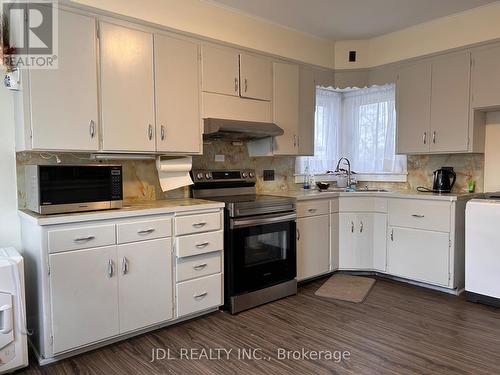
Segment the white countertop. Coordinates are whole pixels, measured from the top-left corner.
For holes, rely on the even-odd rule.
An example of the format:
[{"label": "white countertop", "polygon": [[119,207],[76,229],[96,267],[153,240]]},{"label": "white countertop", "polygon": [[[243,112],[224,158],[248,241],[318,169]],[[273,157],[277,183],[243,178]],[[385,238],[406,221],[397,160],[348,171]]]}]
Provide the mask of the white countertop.
[{"label": "white countertop", "polygon": [[455,193],[444,194],[430,193],[423,193],[415,191],[405,190],[394,190],[382,192],[366,191],[361,190],[351,192],[326,190],[326,191],[299,189],[301,190],[292,190],[268,193],[265,194],[291,197],[295,198],[299,201],[317,199],[328,199],[340,197],[367,197],[400,198],[430,200],[451,201],[455,201],[463,199],[479,198],[483,194]]},{"label": "white countertop", "polygon": [[123,208],[117,209],[87,212],[50,215],[41,215],[28,210],[19,210],[20,215],[24,218],[35,221],[39,226],[52,225],[100,220],[117,219],[140,216],[163,214],[170,214],[201,210],[216,209],[224,208],[224,203],[198,199],[193,199],[187,198],[185,199],[174,199],[150,201],[132,202],[124,202]]}]

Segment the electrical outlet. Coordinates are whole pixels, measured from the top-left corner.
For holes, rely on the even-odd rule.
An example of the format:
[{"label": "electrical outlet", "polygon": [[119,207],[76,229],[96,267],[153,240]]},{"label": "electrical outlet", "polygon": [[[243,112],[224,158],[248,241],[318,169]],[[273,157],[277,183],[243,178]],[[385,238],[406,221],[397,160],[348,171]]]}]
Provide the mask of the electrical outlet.
[{"label": "electrical outlet", "polygon": [[215,162],[224,162],[225,160],[225,155],[215,155]]},{"label": "electrical outlet", "polygon": [[264,170],[263,173],[263,180],[266,181],[274,181],[275,179],[275,171],[273,170]]}]

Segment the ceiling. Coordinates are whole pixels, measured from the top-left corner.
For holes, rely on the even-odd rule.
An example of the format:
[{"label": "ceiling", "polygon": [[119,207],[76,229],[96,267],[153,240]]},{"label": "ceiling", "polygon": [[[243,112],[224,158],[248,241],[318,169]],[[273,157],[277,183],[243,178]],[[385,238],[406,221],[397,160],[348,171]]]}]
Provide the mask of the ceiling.
[{"label": "ceiling", "polygon": [[335,40],[360,39],[370,38],[395,31],[434,19],[460,12],[490,3],[496,2],[496,0],[209,0],[213,3],[273,22],[305,33],[323,38]]}]

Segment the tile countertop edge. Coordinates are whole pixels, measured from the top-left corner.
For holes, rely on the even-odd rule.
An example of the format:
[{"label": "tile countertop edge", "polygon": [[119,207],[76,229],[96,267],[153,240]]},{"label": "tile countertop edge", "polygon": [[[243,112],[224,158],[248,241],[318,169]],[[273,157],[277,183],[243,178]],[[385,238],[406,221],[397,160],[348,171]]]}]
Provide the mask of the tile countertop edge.
[{"label": "tile countertop edge", "polygon": [[296,191],[274,192],[268,194],[280,196],[286,196],[294,198],[298,201],[324,199],[331,199],[341,197],[366,197],[389,198],[414,199],[430,200],[447,201],[451,202],[466,199],[480,198],[484,195],[482,193],[446,194],[425,193],[400,191],[376,192],[364,192],[360,191],[356,192],[337,192],[333,191],[320,192],[315,190],[313,191]]},{"label": "tile countertop edge", "polygon": [[191,211],[199,211],[219,209],[224,207],[224,203],[206,200],[190,199],[179,201],[178,205],[175,200],[169,201],[151,201],[158,204],[152,203],[145,204],[141,203],[137,204],[131,203],[129,207],[125,207],[120,209],[85,212],[54,215],[40,215],[28,210],[18,210],[19,215],[23,218],[32,221],[41,226],[75,223],[105,220],[119,219],[144,216],[183,213],[187,213]]}]

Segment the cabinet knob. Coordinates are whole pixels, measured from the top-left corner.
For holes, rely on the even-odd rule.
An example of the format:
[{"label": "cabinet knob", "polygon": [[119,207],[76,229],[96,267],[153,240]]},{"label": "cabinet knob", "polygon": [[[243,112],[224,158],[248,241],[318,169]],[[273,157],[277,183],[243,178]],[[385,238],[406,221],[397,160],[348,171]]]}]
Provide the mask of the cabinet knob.
[{"label": "cabinet knob", "polygon": [[360,223],[360,233],[362,233],[364,229],[364,224],[362,220]]},{"label": "cabinet knob", "polygon": [[390,235],[391,241],[394,241],[394,230],[391,230],[391,234]]},{"label": "cabinet knob", "polygon": [[351,221],[351,232],[354,233],[355,225],[353,221]]},{"label": "cabinet knob", "polygon": [[434,145],[435,143],[436,145],[436,131],[433,131],[432,141]]},{"label": "cabinet knob", "polygon": [[424,132],[423,135],[423,144],[427,144],[427,132]]},{"label": "cabinet knob", "polygon": [[247,92],[248,86],[248,81],[246,77],[244,80],[244,91]]}]

